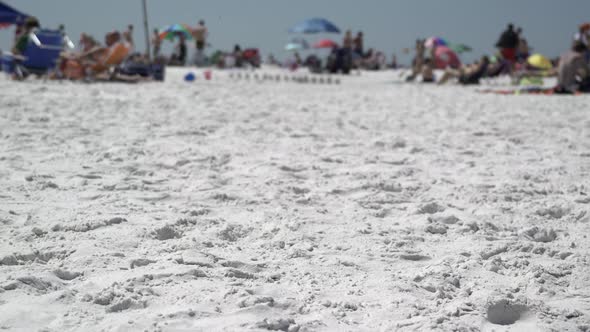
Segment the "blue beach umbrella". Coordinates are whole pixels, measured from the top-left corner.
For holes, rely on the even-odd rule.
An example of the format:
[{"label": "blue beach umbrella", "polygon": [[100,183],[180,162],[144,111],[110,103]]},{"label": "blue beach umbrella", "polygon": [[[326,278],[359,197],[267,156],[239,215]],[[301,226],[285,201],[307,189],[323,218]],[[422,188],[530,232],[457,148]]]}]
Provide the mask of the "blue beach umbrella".
[{"label": "blue beach umbrella", "polygon": [[289,32],[294,33],[340,33],[340,29],[332,23],[325,19],[321,18],[311,18],[299,23],[290,29],[289,28]]}]

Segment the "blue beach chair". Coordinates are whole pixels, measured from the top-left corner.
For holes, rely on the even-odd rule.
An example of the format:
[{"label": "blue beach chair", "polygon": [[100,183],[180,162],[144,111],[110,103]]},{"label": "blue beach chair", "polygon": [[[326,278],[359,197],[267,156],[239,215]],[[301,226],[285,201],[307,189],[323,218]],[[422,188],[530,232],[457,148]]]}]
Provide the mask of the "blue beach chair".
[{"label": "blue beach chair", "polygon": [[57,30],[39,30],[31,35],[31,40],[23,55],[25,59],[22,65],[29,73],[40,75],[46,74],[55,68],[61,52],[62,52],[64,40],[61,32]]},{"label": "blue beach chair", "polygon": [[39,75],[40,76],[45,75],[56,68],[59,57],[64,45],[64,38],[61,32],[57,30],[38,30],[30,34],[30,40],[25,51],[21,56],[17,56],[7,53],[3,54],[1,59],[2,69],[5,73],[10,74],[16,73],[19,77],[23,78],[31,74]]}]

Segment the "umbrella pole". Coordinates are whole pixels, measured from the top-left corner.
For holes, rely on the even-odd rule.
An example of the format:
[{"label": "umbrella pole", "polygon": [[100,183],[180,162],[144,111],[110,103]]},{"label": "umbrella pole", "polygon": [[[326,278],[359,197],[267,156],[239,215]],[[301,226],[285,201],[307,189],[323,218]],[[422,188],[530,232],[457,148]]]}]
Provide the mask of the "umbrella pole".
[{"label": "umbrella pole", "polygon": [[143,10],[143,20],[145,33],[146,45],[146,54],[149,60],[151,61],[151,49],[149,35],[148,17],[147,12],[147,5],[146,0],[142,0]]}]

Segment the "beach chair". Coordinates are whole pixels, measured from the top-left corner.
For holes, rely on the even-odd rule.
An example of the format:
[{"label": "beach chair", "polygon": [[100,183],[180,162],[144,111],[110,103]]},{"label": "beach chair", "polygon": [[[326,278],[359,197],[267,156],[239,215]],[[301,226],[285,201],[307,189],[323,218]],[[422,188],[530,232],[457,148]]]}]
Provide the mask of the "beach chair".
[{"label": "beach chair", "polygon": [[105,50],[97,50],[101,52],[98,60],[88,62],[76,57],[72,58],[65,58],[61,70],[64,78],[75,80],[86,79],[89,75],[93,76],[107,72],[113,69],[110,73],[109,77],[112,78],[112,75],[116,74],[116,67],[122,64],[129,54],[131,49],[129,45],[119,41]]},{"label": "beach chair", "polygon": [[101,73],[107,71],[112,68],[119,66],[126,59],[130,52],[131,48],[127,43],[119,42],[107,48],[109,49],[105,54],[99,61],[89,67],[93,73]]},{"label": "beach chair", "polygon": [[40,30],[31,34],[31,40],[23,55],[25,59],[22,65],[29,73],[40,75],[46,74],[55,68],[60,55],[63,49],[63,44],[64,40],[61,32],[57,30]]},{"label": "beach chair", "polygon": [[56,68],[57,62],[63,49],[64,38],[61,32],[56,30],[39,30],[31,33],[29,43],[23,54],[18,56],[6,53],[2,57],[2,70],[10,75],[16,73],[19,77],[23,78],[31,74],[35,74],[40,76],[45,75]]}]

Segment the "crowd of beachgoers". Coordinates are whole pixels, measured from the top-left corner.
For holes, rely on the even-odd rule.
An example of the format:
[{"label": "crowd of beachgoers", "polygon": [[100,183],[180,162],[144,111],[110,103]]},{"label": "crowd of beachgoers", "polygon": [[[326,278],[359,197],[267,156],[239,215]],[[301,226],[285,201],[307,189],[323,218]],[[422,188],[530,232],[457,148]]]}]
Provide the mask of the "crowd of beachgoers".
[{"label": "crowd of beachgoers", "polygon": [[[229,51],[208,51],[212,46],[208,43],[209,31],[203,19],[194,27],[183,24],[154,30],[151,40],[151,54],[136,52],[133,39],[133,26],[129,25],[123,32],[113,31],[104,36],[104,45],[88,34],[82,33],[77,47],[67,48],[68,43],[64,42],[64,49],[59,55],[55,69],[48,74],[52,78],[79,80],[93,78],[112,79],[116,76],[124,80],[134,81],[154,78],[149,75],[138,75],[146,66],[145,72],[152,72],[154,67],[194,65],[198,67],[237,68],[251,67],[256,69],[263,63],[295,70],[305,68],[314,73],[337,73],[348,74],[352,70],[379,70],[400,68],[395,53],[389,60],[385,53],[365,46],[363,31],[354,34],[349,30],[345,32],[341,44],[328,39],[317,42],[314,48],[330,49],[329,54],[324,60],[314,53],[302,59],[299,52],[310,47],[301,38],[288,45],[291,54],[286,61],[279,61],[270,53],[264,62],[258,48],[243,48],[237,44]],[[495,46],[497,53],[493,55],[485,55],[473,63],[462,63],[458,56],[463,52],[471,51],[470,47],[460,43],[459,49],[452,47],[442,38],[417,39],[413,51],[407,47],[404,52],[414,54],[409,70],[402,72],[406,81],[444,84],[452,80],[463,85],[479,84],[481,79],[508,75],[515,84],[528,85],[542,83],[544,77],[557,77],[558,83],[550,92],[563,93],[590,92],[590,23],[580,25],[573,38],[571,48],[558,58],[549,58],[537,53],[533,54],[521,28],[516,28],[511,23],[501,34]],[[40,27],[39,21],[33,17],[28,17],[23,24],[17,27],[12,54],[16,60],[15,79],[26,77],[19,68],[19,62],[30,42],[31,32]],[[165,56],[161,50],[164,39],[175,43],[172,54]],[[194,42],[194,57],[189,60],[189,42]],[[63,25],[60,29],[65,37]],[[126,72],[122,68],[132,68]]]}]

